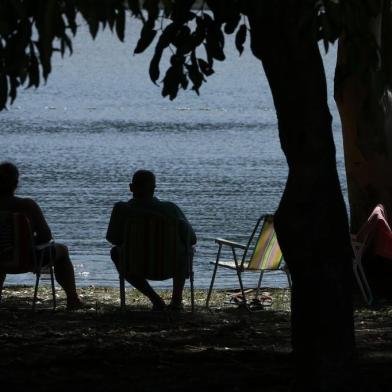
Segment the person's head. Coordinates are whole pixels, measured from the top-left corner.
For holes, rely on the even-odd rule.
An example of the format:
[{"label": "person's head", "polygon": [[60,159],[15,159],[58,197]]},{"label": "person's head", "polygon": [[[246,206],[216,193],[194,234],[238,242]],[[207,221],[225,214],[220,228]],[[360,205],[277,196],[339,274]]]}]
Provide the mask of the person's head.
[{"label": "person's head", "polygon": [[137,199],[148,199],[153,197],[155,189],[156,182],[155,181],[155,175],[151,171],[145,170],[139,170],[134,173],[132,178],[132,182],[129,184],[130,190],[133,194],[133,197]]},{"label": "person's head", "polygon": [[17,168],[13,163],[9,162],[0,162],[0,196],[4,196],[13,195],[18,185],[19,172]]}]

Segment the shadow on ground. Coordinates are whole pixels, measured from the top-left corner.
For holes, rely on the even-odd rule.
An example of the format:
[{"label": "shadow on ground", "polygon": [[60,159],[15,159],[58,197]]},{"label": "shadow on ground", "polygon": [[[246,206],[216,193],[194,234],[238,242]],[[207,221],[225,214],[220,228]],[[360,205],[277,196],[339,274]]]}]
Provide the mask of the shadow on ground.
[{"label": "shadow on ground", "polygon": [[[50,297],[47,291],[41,291],[41,302],[34,314],[28,307],[31,302],[31,288],[6,288],[6,297],[0,309],[0,377],[2,384],[18,389],[41,390],[69,390],[73,388],[100,391],[126,389],[134,391],[190,391],[213,390],[237,391],[256,388],[263,391],[288,391],[292,380],[290,345],[289,313],[287,309],[287,293],[273,292],[275,305],[270,308],[250,313],[244,310],[223,305],[225,293],[214,294],[212,312],[201,306],[205,297],[205,292],[197,292],[197,310],[194,315],[188,311],[179,314],[167,312],[151,312],[146,303],[133,292],[128,293],[127,301],[130,305],[126,312],[120,311],[118,305],[118,292],[112,289],[85,288],[81,295],[92,307],[74,312],[66,312],[63,299],[60,295],[58,308],[54,313],[50,309]],[[371,310],[363,309],[356,313],[356,325],[360,358],[360,369],[363,374],[363,383],[368,391],[391,391],[391,307],[380,305],[378,309]]]}]

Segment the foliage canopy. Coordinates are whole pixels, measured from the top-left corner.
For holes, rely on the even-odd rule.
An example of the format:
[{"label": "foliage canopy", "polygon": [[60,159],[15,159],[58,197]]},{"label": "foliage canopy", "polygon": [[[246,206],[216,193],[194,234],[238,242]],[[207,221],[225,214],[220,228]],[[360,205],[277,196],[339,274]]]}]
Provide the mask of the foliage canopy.
[{"label": "foliage canopy", "polygon": [[[100,29],[108,27],[117,34],[119,40],[124,41],[127,16],[139,19],[143,23],[134,53],[141,53],[154,43],[155,48],[149,69],[150,78],[155,84],[162,83],[162,95],[174,100],[180,89],[192,88],[197,94],[208,76],[214,73],[214,61],[225,61],[225,34],[235,34],[235,44],[241,55],[248,35],[249,27],[246,15],[263,12],[264,1],[256,0],[113,0],[4,0],[0,2],[0,110],[5,108],[8,101],[14,102],[19,86],[38,87],[50,75],[53,52],[60,52],[63,57],[68,52],[72,55],[72,37],[76,35],[81,20],[87,23],[91,36],[95,38]],[[284,7],[291,5],[301,8],[301,18],[297,27],[303,30],[305,36],[316,40],[323,39],[326,47],[343,34],[352,37],[350,47],[350,59],[354,68],[359,62],[365,71],[368,67],[383,67],[388,70],[387,75],[388,83],[392,78],[392,60],[386,55],[380,56],[380,46],[369,32],[367,26],[383,9],[391,9],[391,0],[368,0],[364,1],[352,0],[283,0]],[[355,61],[364,42],[368,43],[368,63]],[[162,56],[167,50],[170,54],[170,63],[163,76],[160,67]],[[388,41],[385,46],[392,47]]]}]

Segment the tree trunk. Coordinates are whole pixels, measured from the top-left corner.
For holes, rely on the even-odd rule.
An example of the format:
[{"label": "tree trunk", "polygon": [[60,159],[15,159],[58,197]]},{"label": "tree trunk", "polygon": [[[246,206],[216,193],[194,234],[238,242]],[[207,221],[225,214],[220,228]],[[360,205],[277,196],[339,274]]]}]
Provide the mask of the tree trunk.
[{"label": "tree trunk", "polygon": [[270,85],[277,114],[281,145],[287,159],[289,171],[286,187],[275,217],[275,225],[281,247],[292,276],[292,342],[296,373],[295,391],[352,391],[353,385],[354,353],[355,349],[351,295],[352,281],[351,249],[347,214],[338,179],[331,123],[332,119],[328,108],[325,75],[317,43],[308,31],[299,31],[298,23],[301,12],[296,2],[287,0],[280,2],[266,2],[262,8],[259,3],[249,10],[252,52],[261,60]]},{"label": "tree trunk", "polygon": [[[352,58],[351,54],[352,44],[349,37],[344,37],[339,40],[338,58],[335,79],[335,98],[340,114],[343,130],[344,149],[349,199],[351,214],[351,231],[355,234],[366,220],[376,204],[381,203],[386,207],[388,215],[392,218],[392,98],[391,91],[387,89],[387,76],[385,72],[385,66],[389,69],[390,63],[385,64],[383,57],[378,60],[378,70],[369,69],[372,48],[364,40],[359,58]],[[383,39],[390,39],[390,22],[387,8],[384,19],[381,10],[378,17],[372,19],[367,30],[372,34],[383,56],[386,51],[390,51],[389,42],[385,44]]]}]

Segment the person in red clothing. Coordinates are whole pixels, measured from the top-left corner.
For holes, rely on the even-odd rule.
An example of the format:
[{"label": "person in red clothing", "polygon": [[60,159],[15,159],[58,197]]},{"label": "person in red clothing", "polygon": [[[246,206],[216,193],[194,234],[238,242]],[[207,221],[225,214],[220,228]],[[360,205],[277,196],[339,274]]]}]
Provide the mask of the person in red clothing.
[{"label": "person in red clothing", "polygon": [[373,210],[368,219],[363,225],[356,235],[357,240],[364,242],[369,242],[370,247],[373,254],[392,261],[392,231],[389,225],[385,208],[382,204],[378,204]]},{"label": "person in red clothing", "polygon": [[[15,195],[18,184],[19,176],[19,172],[17,168],[13,163],[3,161],[0,165],[0,211],[5,211],[21,213],[25,215],[29,219],[32,229],[36,245],[44,244],[52,240],[52,236],[51,231],[39,206],[33,199],[19,197]],[[84,306],[79,298],[76,291],[74,269],[70,259],[67,247],[62,244],[54,243],[53,246],[55,276],[57,281],[64,290],[67,297],[67,309],[74,309]],[[2,287],[6,274],[0,272],[0,284]],[[50,261],[44,260],[44,265]]]}]

